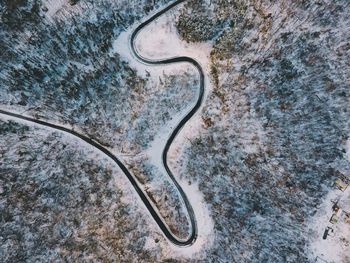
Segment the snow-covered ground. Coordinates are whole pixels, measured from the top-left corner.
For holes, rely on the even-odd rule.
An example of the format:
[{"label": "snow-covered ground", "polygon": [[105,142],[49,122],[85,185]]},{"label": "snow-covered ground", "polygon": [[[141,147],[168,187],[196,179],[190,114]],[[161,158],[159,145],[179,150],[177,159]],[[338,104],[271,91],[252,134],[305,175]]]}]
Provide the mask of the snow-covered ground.
[{"label": "snow-covered ground", "polygon": [[[204,106],[180,131],[168,154],[168,165],[193,204],[198,224],[199,236],[196,243],[186,248],[175,247],[167,241],[123,173],[101,153],[71,136],[45,129],[35,132],[32,123],[27,131],[15,123],[4,124],[0,115],[0,215],[0,262],[37,261],[176,262],[313,262],[349,262],[349,227],[341,223],[333,225],[329,222],[332,212],[332,200],[339,198],[342,206],[349,201],[349,188],[345,193],[330,188],[335,178],[341,175],[349,176],[350,140],[343,144],[349,133],[348,99],[349,95],[348,35],[349,21],[344,1],[256,1],[252,0],[222,1],[186,1],[180,12],[175,8],[144,29],[137,37],[136,47],[143,57],[153,60],[185,55],[196,59],[213,81],[212,86],[207,76]],[[11,12],[14,3],[6,1],[0,12],[4,25],[2,45],[0,103],[2,108],[69,127],[89,136],[106,145],[129,167],[174,233],[183,239],[189,229],[184,209],[162,166],[161,155],[166,139],[179,121],[190,109],[197,96],[198,75],[191,65],[181,63],[164,66],[150,66],[136,61],[129,49],[130,34],[145,16],[153,14],[173,0],[120,0],[116,1],[102,0],[43,0],[39,1],[15,1],[20,5]],[[43,212],[35,203],[35,199],[62,201],[63,207],[50,206]],[[211,40],[205,43],[190,44],[178,38],[177,29],[181,37],[193,41]],[[324,229],[329,226],[335,230],[323,241]],[[64,222],[57,222],[55,215],[64,214]],[[34,10],[34,2],[41,3],[39,11]],[[72,222],[77,214],[80,224]],[[15,211],[21,209],[28,218]],[[100,178],[113,178],[101,183]],[[32,177],[39,185],[32,184]]]},{"label": "snow-covered ground", "polygon": [[[335,224],[329,223],[333,213],[332,207],[337,200],[339,205],[339,206],[343,211],[350,212],[350,186],[343,192],[337,189],[332,189],[324,199],[316,214],[309,223],[310,239],[310,260],[319,259],[327,262],[342,263],[346,263],[350,262],[350,224],[345,222],[344,215],[340,217],[339,222]],[[350,140],[348,139],[346,143],[346,154],[348,159],[350,160]],[[329,236],[325,239],[323,239],[323,235],[328,226],[334,231],[329,231]]]},{"label": "snow-covered ground", "polygon": [[210,53],[212,46],[212,42],[187,43],[180,39],[174,22],[175,22],[179,14],[177,9],[171,10],[154,21],[142,30],[137,37],[136,49],[142,54],[142,56],[150,59],[154,58],[161,59],[178,56],[187,56],[196,59],[202,65],[204,70],[208,69]]},{"label": "snow-covered ground", "polygon": [[[179,56],[187,56],[193,58],[198,61],[206,72],[209,72],[210,54],[212,46],[212,42],[198,43],[187,43],[179,38],[175,24],[176,18],[178,15],[178,9],[172,9],[157,19],[147,26],[137,35],[136,42],[136,49],[142,56],[148,59],[164,59]],[[131,33],[136,27],[138,23],[133,26],[129,27],[127,31],[120,34],[113,44],[114,49],[111,53],[117,52],[125,59],[129,62],[131,66],[137,69],[140,75],[144,75],[146,71],[153,73],[161,72],[163,68],[168,66],[153,66],[145,65],[136,60],[130,48],[130,37]],[[184,67],[184,63],[170,65],[172,71],[176,73]],[[211,86],[207,83],[206,90]]]},{"label": "snow-covered ground", "polygon": [[[136,41],[136,47],[138,52],[144,57],[148,59],[163,59],[178,56],[188,56],[197,60],[205,71],[208,72],[209,64],[209,56],[211,48],[211,43],[189,44],[180,39],[174,24],[175,18],[178,13],[176,8],[168,13],[165,14],[142,30],[138,35]],[[173,170],[177,179],[187,196],[194,210],[198,226],[198,237],[194,245],[185,248],[181,248],[168,244],[162,244],[165,255],[169,255],[187,258],[185,257],[197,258],[203,257],[202,253],[204,248],[208,248],[213,241],[213,223],[209,213],[209,210],[203,199],[203,195],[199,192],[197,184],[179,179],[179,170]],[[150,73],[152,78],[156,79],[162,74],[165,68],[171,68],[172,73],[183,74],[189,64],[185,63],[178,63],[165,66],[152,66],[146,65],[137,60],[132,53],[130,46],[130,36],[136,25],[134,27],[130,27],[128,31],[122,33],[113,44],[114,49],[111,54],[118,52],[123,59],[127,60],[131,67],[135,68],[141,76]],[[143,152],[149,159],[149,160],[166,174],[165,170],[162,163],[162,151],[167,139],[173,130],[180,121],[191,109],[194,105],[189,105],[180,112],[172,116],[166,125],[158,131],[153,142],[150,143],[150,147]],[[170,166],[175,163],[180,153],[184,141],[197,135],[201,121],[198,114],[191,119],[179,133],[170,149],[168,157]],[[208,79],[206,79],[206,95],[210,84]],[[148,246],[151,250],[153,242],[148,242]]]},{"label": "snow-covered ground", "polygon": [[[179,63],[165,67],[161,66],[155,67],[142,64],[135,60],[132,55],[129,48],[129,33],[135,28],[131,27],[129,31],[121,35],[115,43],[114,42],[115,51],[122,55],[123,59],[127,60],[131,66],[138,70],[138,74],[145,76],[150,75],[153,80],[153,83],[158,83],[162,77],[162,79],[166,78],[167,74],[172,75],[193,72],[193,68],[189,64],[183,63]],[[200,230],[198,240],[195,245],[191,249],[187,249],[187,255],[190,253],[197,253],[201,249],[203,244],[207,242],[213,228],[207,207],[204,205],[203,198],[194,184],[188,187],[188,182],[180,182],[180,184],[189,191],[185,191],[189,197],[190,202],[193,204],[195,212],[200,217],[198,223],[205,225],[205,227],[199,226]],[[191,109],[191,104],[190,106],[186,107],[172,118],[167,125],[160,129],[156,140],[151,144],[152,146],[158,144],[157,139],[161,139],[161,144],[159,148],[163,149],[167,137],[173,129],[175,124],[179,122],[182,117]],[[48,1],[47,4],[48,8],[47,12],[50,18],[60,11],[64,9],[68,1],[60,1],[56,2]],[[128,154],[117,152],[121,148],[115,145],[116,148],[110,149],[120,159],[124,161],[129,160]],[[59,121],[52,121],[50,118],[49,122],[53,123],[84,133],[80,128],[75,126],[64,124]],[[66,137],[71,139],[71,141],[83,148],[85,143],[68,134]],[[3,106],[4,109],[21,114],[24,112],[19,112],[16,107],[7,106]],[[167,252],[163,255],[167,256],[169,253],[166,243],[165,245],[165,249]],[[164,170],[164,177],[158,179],[162,180],[167,176]],[[146,150],[145,154],[153,151],[151,150]],[[29,123],[25,122],[26,125],[33,126]],[[99,159],[95,155],[93,158]],[[132,197],[129,201],[133,202]],[[37,118],[41,118],[41,116],[36,116]],[[143,155],[142,151],[139,155]],[[130,186],[125,186],[126,189]],[[7,117],[1,116],[7,119]],[[169,209],[173,209],[170,206]]]},{"label": "snow-covered ground", "polygon": [[[137,245],[137,241],[141,240],[144,234],[149,232],[154,244],[157,237],[161,240],[158,228],[153,219],[148,215],[148,211],[122,171],[103,154],[88,144],[81,141],[66,133],[62,133],[46,127],[41,127],[32,123],[5,116],[0,114],[0,127],[6,129],[6,126],[11,126],[10,121],[14,127],[23,127],[25,132],[18,131],[14,134],[2,131],[3,140],[0,144],[0,151],[6,150],[4,154],[0,154],[4,162],[0,162],[1,171],[7,170],[6,177],[18,176],[16,183],[17,190],[12,189],[10,194],[16,195],[25,189],[29,184],[23,185],[29,177],[31,181],[30,186],[34,180],[38,184],[35,189],[41,188],[44,193],[37,198],[38,202],[17,198],[15,202],[1,196],[1,209],[7,206],[13,206],[17,216],[10,222],[2,221],[1,228],[8,230],[1,233],[0,253],[0,258],[7,257],[19,249],[30,256],[34,249],[30,247],[19,247],[10,235],[11,231],[22,231],[26,233],[20,237],[29,242],[40,239],[35,252],[37,261],[47,261],[60,255],[67,253],[71,262],[76,262],[74,252],[61,247],[63,238],[73,238],[75,244],[87,242],[82,233],[88,233],[89,239],[100,244],[104,254],[110,249],[109,234],[114,239],[126,238],[130,242]],[[41,231],[46,232],[51,238],[56,238],[55,233],[44,230],[50,227],[56,228],[61,225],[64,230],[68,232],[67,236],[58,236],[59,241],[54,243],[56,253],[51,253],[45,247],[47,243],[45,237],[38,235],[38,224]],[[71,209],[74,202],[79,202],[81,193],[85,193],[85,203],[74,210],[79,211],[77,215],[67,212]],[[56,208],[45,210],[45,216],[38,218],[41,212],[40,207],[41,202],[50,202],[48,206]],[[81,224],[73,230],[68,224],[73,216],[77,220],[81,220]],[[18,230],[18,226],[26,223],[25,219],[28,214],[35,219],[30,222],[30,227],[23,227]],[[104,219],[101,224],[91,223],[87,217],[91,216],[98,221],[98,215],[103,215]],[[7,191],[11,187],[9,183],[0,186],[0,195],[4,194],[10,195]],[[120,199],[111,201],[109,196],[104,194],[111,188],[112,197],[116,194],[120,195]],[[127,224],[118,222],[118,213],[122,214],[127,217]],[[62,192],[68,180],[70,195],[65,196]],[[117,233],[124,227],[129,228],[135,221],[132,231]],[[92,205],[97,199],[102,201],[97,209]],[[50,185],[55,189],[52,193],[44,185]],[[61,197],[64,202],[63,206],[56,204]],[[100,181],[105,181],[108,186],[100,187]],[[89,210],[89,215],[83,215],[84,207]],[[0,176],[0,182],[6,182],[5,176]],[[55,215],[59,218],[57,221],[51,222]],[[17,260],[1,261],[2,262],[18,262]],[[130,262],[130,258],[122,260],[122,262]],[[94,233],[90,232],[92,228],[98,229]],[[89,252],[85,251],[84,256],[89,257]],[[46,224],[39,224],[43,218]],[[78,174],[75,180],[71,175]],[[100,189],[91,191],[90,187]],[[61,170],[67,166],[70,170]],[[79,189],[75,189],[75,184],[79,185]],[[101,211],[107,207],[107,213]],[[127,208],[127,214],[121,207]],[[128,243],[124,242],[125,246],[131,247]],[[27,201],[30,206],[23,206]],[[98,248],[92,253],[99,253]],[[89,244],[86,249],[93,248]],[[42,245],[44,251],[40,252]],[[136,257],[131,253],[131,258]],[[13,170],[7,168],[13,166]],[[108,212],[114,216],[107,215]],[[76,194],[76,198],[71,196]],[[6,210],[1,210],[3,214]],[[36,162],[32,159],[41,161]],[[93,215],[96,210],[97,214]],[[106,178],[110,175],[110,179]]]},{"label": "snow-covered ground", "polygon": [[[318,211],[310,223],[310,239],[311,243],[310,248],[310,260],[318,258],[325,260],[328,262],[343,263],[349,262],[350,258],[350,225],[341,220],[335,224],[330,223],[330,219],[333,213],[332,208],[335,200],[341,200],[345,201],[350,199],[350,188],[348,187],[346,191],[342,192],[339,190],[333,190],[326,196],[322,204],[319,208]],[[330,231],[327,239],[323,239],[323,235],[327,227],[332,227],[333,232]]]},{"label": "snow-covered ground", "polygon": [[48,19],[53,19],[57,13],[65,8],[69,5],[68,0],[47,0],[45,1],[44,2],[45,6],[47,9],[45,16]]},{"label": "snow-covered ground", "polygon": [[[181,40],[176,28],[175,23],[179,14],[179,8],[175,8],[164,14],[147,26],[137,35],[136,44],[137,51],[144,57],[148,59],[164,59],[179,56],[187,56],[193,58],[199,62],[205,73],[209,76],[210,56],[210,52],[212,49],[212,42],[187,43],[186,41]],[[168,157],[170,166],[176,161],[183,150],[186,141],[199,136],[199,129],[203,122],[199,114],[196,114],[185,126],[176,138],[169,151]],[[161,141],[165,142],[171,131],[175,126],[192,107],[191,105],[172,119],[164,129],[159,132],[156,138],[153,142],[148,152],[153,157],[155,153],[159,153],[153,160],[159,159],[160,153],[159,144]],[[210,79],[205,77],[205,89],[203,106],[212,87]],[[203,108],[201,107],[198,112]],[[174,67],[174,64],[170,66]]]},{"label": "snow-covered ground", "polygon": [[[205,249],[210,248],[214,241],[214,236],[213,229],[214,225],[212,219],[210,215],[202,194],[198,189],[198,184],[189,184],[186,182],[178,180],[179,183],[186,194],[194,210],[197,222],[198,230],[198,235],[197,239],[193,245],[185,247],[179,247],[172,244],[168,242],[164,242],[160,243],[162,258],[177,258],[185,260],[192,259],[196,259],[198,260],[206,258]],[[145,248],[150,251],[154,251],[159,247],[154,241],[154,236],[149,236],[147,240]]]}]

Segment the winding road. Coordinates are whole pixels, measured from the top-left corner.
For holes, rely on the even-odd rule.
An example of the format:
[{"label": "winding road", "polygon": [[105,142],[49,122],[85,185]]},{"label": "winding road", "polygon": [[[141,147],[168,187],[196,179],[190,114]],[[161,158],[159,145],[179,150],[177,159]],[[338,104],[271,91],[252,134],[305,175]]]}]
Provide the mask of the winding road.
[{"label": "winding road", "polygon": [[202,104],[204,92],[204,73],[199,63],[192,58],[183,56],[160,60],[151,60],[141,56],[136,49],[135,45],[135,41],[138,34],[143,28],[163,14],[186,0],[178,0],[167,6],[136,27],[136,29],[132,32],[130,40],[131,49],[137,59],[144,63],[151,65],[161,65],[184,62],[192,64],[197,70],[200,76],[200,87],[198,99],[189,113],[180,121],[167,140],[162,153],[162,161],[165,169],[181,196],[185,205],[190,219],[191,229],[190,235],[185,239],[180,239],[173,234],[155,206],[145,192],[144,192],[135,178],[121,161],[109,150],[94,140],[84,135],[63,126],[36,119],[16,113],[0,109],[0,114],[23,120],[64,132],[72,135],[84,141],[102,152],[117,164],[127,177],[138,194],[153,218],[163,233],[169,241],[178,246],[188,246],[194,243],[197,238],[198,230],[195,215],[192,207],[186,195],[169,168],[167,162],[167,156],[169,149],[175,138],[179,132],[189,119],[195,114]]}]

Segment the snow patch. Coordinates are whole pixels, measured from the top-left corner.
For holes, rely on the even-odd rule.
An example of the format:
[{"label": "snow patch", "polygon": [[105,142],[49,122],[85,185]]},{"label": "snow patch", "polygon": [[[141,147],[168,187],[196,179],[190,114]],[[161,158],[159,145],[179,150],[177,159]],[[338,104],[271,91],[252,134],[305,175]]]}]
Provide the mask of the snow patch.
[{"label": "snow patch", "polygon": [[68,0],[47,0],[46,3],[44,3],[47,10],[45,14],[46,18],[51,19],[61,10],[67,6],[68,2]]},{"label": "snow patch", "polygon": [[207,72],[210,58],[210,53],[212,49],[212,42],[191,43],[187,43],[181,40],[177,31],[174,21],[176,21],[179,14],[178,9],[173,9],[152,22],[152,23],[148,25],[137,35],[136,42],[136,48],[142,56],[151,59],[155,58],[159,59],[163,59],[178,56],[186,56],[196,59],[202,66]]},{"label": "snow patch", "polygon": [[118,37],[113,43],[113,47],[109,55],[113,56],[118,53],[123,60],[128,62],[130,67],[137,70],[138,74],[144,78],[149,74],[155,79],[164,74],[164,69],[171,69],[171,74],[181,74],[187,70],[189,64],[181,62],[182,63],[177,63],[166,65],[151,65],[145,64],[137,59],[134,55],[131,49],[130,44],[130,38],[131,34],[135,27],[135,26],[127,31],[121,33]]},{"label": "snow patch", "polygon": [[[310,260],[320,260],[321,263],[323,259],[327,262],[335,262],[344,263],[349,262],[350,258],[350,225],[340,219],[338,223],[334,224],[329,222],[333,212],[332,207],[335,200],[340,200],[339,203],[341,204],[350,200],[350,186],[343,192],[337,190],[333,190],[328,193],[318,210],[318,211],[309,224],[309,237],[310,245],[309,250]],[[330,232],[326,239],[323,239],[323,235],[327,227],[331,227],[334,232]]]}]

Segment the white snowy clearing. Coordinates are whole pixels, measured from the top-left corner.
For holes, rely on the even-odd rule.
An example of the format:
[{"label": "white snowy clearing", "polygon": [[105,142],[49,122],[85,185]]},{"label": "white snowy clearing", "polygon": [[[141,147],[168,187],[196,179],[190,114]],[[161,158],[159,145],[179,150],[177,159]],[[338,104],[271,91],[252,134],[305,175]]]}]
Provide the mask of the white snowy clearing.
[{"label": "white snowy clearing", "polygon": [[51,20],[55,17],[57,13],[66,8],[69,7],[69,3],[68,0],[47,0],[45,1],[44,2],[45,6],[47,9],[45,16],[46,18]]},{"label": "white snowy clearing", "polygon": [[[337,189],[330,191],[323,201],[317,212],[309,224],[310,242],[310,260],[318,260],[315,262],[323,262],[346,263],[350,262],[350,224],[345,222],[344,214],[343,211],[350,212],[350,186],[348,186],[346,190],[343,192]],[[333,213],[332,207],[337,200],[341,211],[337,212],[340,216],[338,223],[333,224],[329,222]],[[350,161],[350,139],[348,139],[346,143],[346,156]],[[332,229],[326,239],[322,238],[328,226]]]},{"label": "white snowy clearing", "polygon": [[[349,262],[350,258],[350,225],[345,223],[341,218],[338,223],[334,224],[329,222],[333,212],[332,211],[333,201],[340,199],[341,201],[350,200],[350,190],[349,186],[345,192],[338,190],[331,191],[325,198],[316,215],[310,223],[310,231],[309,229],[311,243],[310,248],[310,259],[316,260],[316,258],[322,262],[321,260],[325,260],[327,262],[344,263]],[[330,231],[326,239],[322,238],[327,227],[332,227],[333,232]]]}]

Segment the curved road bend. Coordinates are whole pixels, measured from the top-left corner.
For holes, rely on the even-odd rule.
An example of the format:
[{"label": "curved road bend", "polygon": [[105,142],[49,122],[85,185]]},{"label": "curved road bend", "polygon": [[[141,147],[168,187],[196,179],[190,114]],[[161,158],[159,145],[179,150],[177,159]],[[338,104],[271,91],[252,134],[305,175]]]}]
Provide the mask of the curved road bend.
[{"label": "curved road bend", "polygon": [[197,70],[199,74],[200,78],[200,82],[199,93],[197,100],[195,104],[191,110],[177,125],[168,138],[162,153],[162,161],[166,171],[179,192],[184,202],[189,215],[192,230],[188,240],[186,240],[184,245],[191,244],[196,240],[197,236],[197,225],[194,212],[192,207],[186,195],[181,187],[176,180],[167,163],[167,157],[169,149],[175,138],[181,129],[183,128],[187,121],[191,119],[193,115],[197,112],[201,105],[203,100],[205,83],[204,82],[204,74],[202,68],[198,62],[194,59],[189,57],[184,56],[167,58],[168,59],[148,59],[139,54],[136,48],[135,41],[139,32],[146,26],[159,17],[171,9],[179,4],[184,2],[186,0],[178,0],[169,5],[145,21],[140,24],[132,33],[130,40],[131,48],[133,53],[137,59],[146,64],[153,65],[166,65],[168,64],[184,62],[192,64]]},{"label": "curved road bend", "polygon": [[177,188],[187,208],[191,224],[191,234],[186,240],[178,239],[171,231],[157,210],[152,204],[149,198],[140,187],[134,177],[128,170],[124,164],[113,154],[109,150],[90,138],[73,130],[71,130],[65,127],[47,122],[0,109],[0,114],[6,115],[15,118],[20,119],[67,133],[72,135],[84,141],[102,152],[115,162],[125,174],[157,224],[169,241],[178,246],[188,246],[194,243],[197,237],[197,228],[196,221],[192,206],[190,204],[187,197],[171,172],[166,162],[167,154],[171,144],[179,131],[185,124],[195,113],[201,105],[203,99],[204,89],[204,76],[203,71],[198,62],[191,58],[187,57],[178,57],[162,60],[148,60],[139,55],[135,49],[134,42],[135,38],[142,28],[175,6],[185,1],[186,0],[179,0],[171,4],[138,26],[131,35],[131,44],[132,50],[137,58],[145,63],[153,65],[176,63],[177,62],[186,62],[190,63],[196,67],[200,75],[200,93],[197,102],[190,112],[183,118],[171,134],[166,143],[162,156],[164,166],[169,176]]}]

